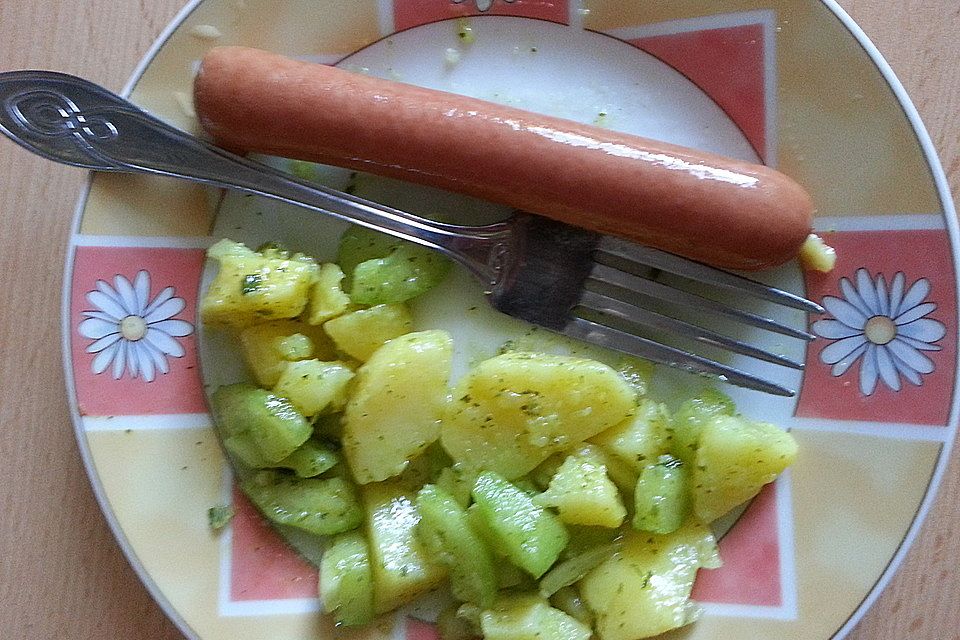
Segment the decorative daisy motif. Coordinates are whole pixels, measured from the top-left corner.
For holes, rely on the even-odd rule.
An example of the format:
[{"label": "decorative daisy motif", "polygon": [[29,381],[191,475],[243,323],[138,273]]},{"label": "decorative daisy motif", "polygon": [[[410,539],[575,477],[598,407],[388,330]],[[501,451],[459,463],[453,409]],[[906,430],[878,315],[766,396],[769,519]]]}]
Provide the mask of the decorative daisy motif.
[{"label": "decorative daisy motif", "polygon": [[[474,0],[478,10],[482,12],[485,12],[491,8],[495,0]],[[451,0],[456,4],[461,4],[468,0]],[[503,0],[504,2],[511,3],[515,2],[515,0]]]},{"label": "decorative daisy motif", "polygon": [[820,352],[820,361],[832,367],[832,376],[841,376],[857,361],[862,359],[859,372],[859,386],[862,393],[868,396],[873,394],[879,380],[894,392],[902,389],[901,377],[917,387],[922,384],[921,376],[933,372],[935,363],[922,352],[941,350],[935,343],[945,336],[946,330],[944,323],[926,317],[938,307],[935,303],[925,301],[931,289],[928,279],[919,279],[906,288],[904,273],[896,273],[889,285],[881,273],[874,279],[862,268],[856,272],[856,285],[846,278],[839,280],[843,298],[828,296],[821,302],[834,319],[819,320],[811,326],[815,334],[833,341]]},{"label": "decorative daisy motif", "polygon": [[86,349],[86,353],[96,353],[91,366],[94,374],[101,374],[112,366],[112,377],[119,380],[126,372],[133,378],[141,377],[147,382],[154,381],[157,371],[165,375],[169,370],[167,357],[181,358],[186,352],[176,338],[190,335],[195,330],[191,323],[173,318],[185,308],[185,300],[175,296],[174,287],[167,287],[149,301],[150,279],[148,272],[140,270],[132,283],[121,275],[114,276],[114,287],[103,280],[97,280],[96,290],[87,293],[86,300],[98,310],[82,312],[85,318],[78,326],[78,334],[93,341]]}]

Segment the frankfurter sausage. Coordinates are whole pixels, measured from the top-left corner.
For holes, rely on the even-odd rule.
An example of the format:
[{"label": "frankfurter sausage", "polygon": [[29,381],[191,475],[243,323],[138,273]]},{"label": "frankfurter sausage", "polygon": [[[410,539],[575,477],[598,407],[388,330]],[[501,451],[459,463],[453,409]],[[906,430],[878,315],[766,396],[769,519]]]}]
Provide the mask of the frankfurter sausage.
[{"label": "frankfurter sausage", "polygon": [[658,141],[461,96],[286,58],[266,51],[239,47],[220,47],[206,54],[195,81],[195,106],[202,126],[217,142],[231,148],[334,165],[457,191],[603,233],[616,235],[724,268],[757,270],[792,259],[811,230],[813,204],[809,196],[795,181],[772,169]]}]

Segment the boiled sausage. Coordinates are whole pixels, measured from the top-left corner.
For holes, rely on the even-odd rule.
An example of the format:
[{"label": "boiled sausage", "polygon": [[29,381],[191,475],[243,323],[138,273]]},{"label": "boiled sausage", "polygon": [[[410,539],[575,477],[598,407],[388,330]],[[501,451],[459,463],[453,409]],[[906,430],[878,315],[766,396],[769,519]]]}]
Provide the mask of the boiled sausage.
[{"label": "boiled sausage", "polygon": [[203,128],[219,143],[230,148],[334,165],[460,192],[600,232],[617,235],[724,268],[754,270],[780,264],[794,257],[811,229],[813,205],[805,190],[784,174],[770,168],[649,139],[462,96],[295,60],[261,50],[239,47],[222,47],[211,50],[204,58],[195,82],[195,106]]}]

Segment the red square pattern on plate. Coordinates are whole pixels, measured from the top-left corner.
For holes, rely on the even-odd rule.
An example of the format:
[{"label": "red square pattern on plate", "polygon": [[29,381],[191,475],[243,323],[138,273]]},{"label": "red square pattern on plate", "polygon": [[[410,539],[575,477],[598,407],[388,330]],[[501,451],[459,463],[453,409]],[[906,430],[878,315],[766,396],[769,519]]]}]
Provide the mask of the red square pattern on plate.
[{"label": "red square pattern on plate", "polygon": [[199,249],[80,246],[76,248],[71,285],[70,312],[70,347],[79,414],[88,416],[145,415],[203,413],[206,409],[197,361],[195,328],[198,285],[204,260],[204,251]]},{"label": "red square pattern on plate", "polygon": [[290,548],[274,530],[260,515],[239,489],[235,487],[233,491],[233,503],[235,514],[231,522],[232,532],[230,566],[230,600],[234,602],[312,598],[318,597],[318,571]]},{"label": "red square pattern on plate", "polygon": [[698,602],[766,606],[778,606],[782,605],[781,582],[780,549],[777,506],[777,484],[766,486],[747,508],[736,523],[719,542],[720,555],[724,565],[717,569],[699,571],[691,597]]},{"label": "red square pattern on plate", "polygon": [[408,618],[406,622],[404,640],[439,640],[440,636],[435,626],[426,622],[412,618]]},{"label": "red square pattern on plate", "polygon": [[429,23],[458,17],[488,15],[501,15],[527,17],[565,24],[569,23],[568,3],[560,0],[465,0],[458,2],[451,0],[394,0],[394,28],[398,31]]},{"label": "red square pattern on plate", "polygon": [[759,156],[763,158],[766,149],[765,62],[764,58],[765,44],[764,26],[760,24],[743,25],[637,38],[629,42],[671,66],[697,85],[719,105],[742,131]]},{"label": "red square pattern on plate", "polygon": [[795,415],[808,418],[936,425],[947,424],[956,365],[957,342],[955,277],[946,230],[895,230],[887,231],[847,231],[825,234],[825,240],[837,249],[837,266],[830,274],[806,274],[807,296],[829,308],[827,315],[812,319],[812,332],[819,336],[808,347],[806,369]]}]

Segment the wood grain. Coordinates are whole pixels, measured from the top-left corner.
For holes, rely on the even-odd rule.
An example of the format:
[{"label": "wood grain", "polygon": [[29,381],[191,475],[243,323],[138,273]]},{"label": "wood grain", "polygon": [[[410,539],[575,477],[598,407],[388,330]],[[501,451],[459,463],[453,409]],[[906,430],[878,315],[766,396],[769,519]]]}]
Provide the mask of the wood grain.
[{"label": "wood grain", "polygon": [[[960,4],[952,0],[927,1],[841,0],[840,4],[859,24],[883,54],[904,85],[925,123],[945,169],[953,195],[960,193],[960,120],[956,117],[960,102],[960,42],[956,37],[960,22]],[[855,631],[849,636],[851,640],[960,640],[960,536],[960,460],[954,455],[933,509],[900,570]]]},{"label": "wood grain", "polygon": [[[182,635],[155,604],[120,551],[96,503],[80,459],[65,400],[60,343],[60,295],[66,242],[76,201],[86,174],[35,158],[3,139],[0,143],[0,399],[0,603],[0,636],[12,640],[57,638],[114,640],[129,639],[182,640]],[[156,36],[181,6],[181,0],[119,1],[44,0],[35,2],[0,1],[0,69],[45,68],[70,72],[118,91]]]},{"label": "wood grain", "polygon": [[[181,634],[153,602],[119,550],[98,507],[81,464],[64,397],[60,349],[60,295],[64,250],[75,201],[84,180],[84,173],[37,160],[5,140],[0,141],[0,423],[0,637],[15,640],[58,638],[77,640],[180,639]],[[24,2],[0,1],[0,69],[47,68],[78,74],[117,91],[155,38],[181,6],[181,0],[39,0]],[[887,57],[917,105],[943,161],[953,192],[960,191],[960,122],[955,114],[960,101],[960,5],[954,0],[840,0]],[[856,640],[960,640],[960,500],[960,465],[955,458],[930,517],[897,577],[850,638]]]}]

